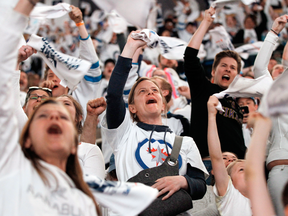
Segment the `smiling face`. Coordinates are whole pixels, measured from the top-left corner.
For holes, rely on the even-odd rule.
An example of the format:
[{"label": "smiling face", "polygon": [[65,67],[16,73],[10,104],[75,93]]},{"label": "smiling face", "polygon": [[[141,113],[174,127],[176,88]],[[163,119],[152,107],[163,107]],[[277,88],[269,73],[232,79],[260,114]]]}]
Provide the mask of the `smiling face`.
[{"label": "smiling face", "polygon": [[[156,124],[162,124],[161,121],[161,114],[163,110],[164,112],[164,103],[163,96],[161,95],[159,87],[153,82],[149,80],[143,80],[137,85],[135,89],[132,88],[133,92],[133,99],[132,101],[130,97],[129,104],[129,109],[132,114],[136,114],[139,120],[142,122],[150,124],[155,121],[158,123]],[[160,118],[160,123],[159,121]]]},{"label": "smiling face", "polygon": [[[56,103],[40,105],[40,107],[35,112],[31,119],[28,123],[28,136],[25,142],[24,147],[28,149],[32,149],[37,155],[45,161],[51,161],[51,158],[59,157],[67,159],[70,154],[75,154],[76,152],[75,139],[76,131],[72,120],[69,113],[65,107],[60,104]],[[70,134],[74,132],[74,136]]]},{"label": "smiling face", "polygon": [[221,88],[226,89],[227,89],[238,73],[237,70],[237,63],[235,59],[230,57],[226,57],[222,58],[216,68],[212,70],[212,76],[214,79],[214,83],[220,86]]},{"label": "smiling face", "polygon": [[52,81],[53,81],[55,85],[52,90],[52,96],[55,97],[61,96],[61,95],[69,93],[68,92],[68,88],[66,88],[61,85],[60,84],[61,81],[50,68],[47,75],[47,80]]}]

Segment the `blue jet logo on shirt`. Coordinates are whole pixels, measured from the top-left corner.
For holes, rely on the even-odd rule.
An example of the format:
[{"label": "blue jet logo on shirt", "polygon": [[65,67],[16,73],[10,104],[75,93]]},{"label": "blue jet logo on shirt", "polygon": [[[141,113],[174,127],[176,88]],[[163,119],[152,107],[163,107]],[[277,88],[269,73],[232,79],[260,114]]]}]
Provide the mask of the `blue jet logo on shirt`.
[{"label": "blue jet logo on shirt", "polygon": [[[166,150],[166,146],[164,140],[159,140],[151,139],[151,152],[153,153],[149,153],[149,149],[148,143],[149,145],[149,141],[146,137],[142,142],[139,142],[137,148],[135,152],[135,157],[140,166],[144,169],[150,168],[153,167],[160,165],[164,162],[168,155],[168,154]],[[182,164],[182,158],[180,154],[178,158],[179,165],[179,169],[181,168]],[[168,150],[170,154],[172,150],[172,146],[170,143],[166,142],[168,149]]]}]

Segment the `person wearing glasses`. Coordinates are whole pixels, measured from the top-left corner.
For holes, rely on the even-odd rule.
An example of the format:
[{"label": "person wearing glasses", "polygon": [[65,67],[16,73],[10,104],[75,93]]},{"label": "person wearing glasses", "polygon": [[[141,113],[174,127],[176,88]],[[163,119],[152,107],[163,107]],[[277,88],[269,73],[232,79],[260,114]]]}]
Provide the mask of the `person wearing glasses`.
[{"label": "person wearing glasses", "polygon": [[50,97],[52,97],[52,90],[48,88],[44,88],[35,86],[31,87],[30,87],[27,93],[24,106],[23,108],[28,118],[31,116],[36,106],[40,104],[43,101],[49,98]]}]

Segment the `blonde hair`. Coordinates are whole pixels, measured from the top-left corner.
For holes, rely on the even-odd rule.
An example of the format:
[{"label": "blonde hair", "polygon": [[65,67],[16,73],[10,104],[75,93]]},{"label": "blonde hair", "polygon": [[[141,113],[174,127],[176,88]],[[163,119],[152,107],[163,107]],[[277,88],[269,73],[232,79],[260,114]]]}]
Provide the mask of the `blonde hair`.
[{"label": "blonde hair", "polygon": [[244,162],[246,161],[242,159],[238,159],[234,161],[228,165],[226,169],[229,176],[231,176],[232,171],[233,167],[237,164],[235,163]]}]

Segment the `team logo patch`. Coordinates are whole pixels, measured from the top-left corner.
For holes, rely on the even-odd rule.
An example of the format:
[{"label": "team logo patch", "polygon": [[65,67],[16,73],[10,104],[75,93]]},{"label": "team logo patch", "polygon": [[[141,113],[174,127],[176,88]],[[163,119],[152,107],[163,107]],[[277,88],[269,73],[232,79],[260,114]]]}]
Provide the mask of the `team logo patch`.
[{"label": "team logo patch", "polygon": [[[149,153],[149,141],[147,138],[142,141],[143,142],[139,142],[135,153],[135,157],[140,166],[144,169],[145,169],[161,165],[164,162],[168,155],[166,148],[166,146],[164,140],[159,140],[151,139],[151,153]],[[179,170],[181,168],[182,164],[182,158],[180,154],[178,157],[179,166]],[[166,142],[168,149],[168,150],[171,154],[172,149],[172,145],[170,143]]]}]

